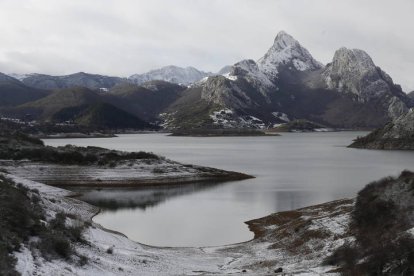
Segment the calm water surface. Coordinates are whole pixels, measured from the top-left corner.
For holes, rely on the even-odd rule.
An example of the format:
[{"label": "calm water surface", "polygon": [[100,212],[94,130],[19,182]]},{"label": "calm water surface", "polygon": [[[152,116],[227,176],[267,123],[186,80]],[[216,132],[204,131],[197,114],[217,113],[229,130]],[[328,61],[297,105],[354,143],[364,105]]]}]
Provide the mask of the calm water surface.
[{"label": "calm water surface", "polygon": [[342,198],[355,196],[359,189],[369,182],[388,175],[395,175],[404,169],[414,169],[414,152],[361,150],[345,148],[354,138],[366,134],[363,132],[336,132],[332,133],[286,133],[279,137],[169,137],[164,134],[142,134],[120,135],[116,138],[78,139],[53,139],[45,140],[46,144],[55,146],[69,144],[84,146],[90,145],[128,151],[151,151],[177,161],[237,171],[253,175],[255,179],[219,184],[213,183],[140,190],[85,190],[83,199],[104,208],[103,212],[93,219],[107,228],[122,232],[132,239],[147,244],[161,246],[201,246],[220,245],[245,241],[254,237],[243,222],[264,216],[274,212],[288,210]]}]

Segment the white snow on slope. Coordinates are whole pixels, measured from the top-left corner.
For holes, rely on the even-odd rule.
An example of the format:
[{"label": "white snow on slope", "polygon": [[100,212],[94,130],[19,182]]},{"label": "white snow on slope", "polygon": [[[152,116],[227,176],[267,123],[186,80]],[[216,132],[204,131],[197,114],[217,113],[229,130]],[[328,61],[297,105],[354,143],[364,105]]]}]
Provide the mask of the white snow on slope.
[{"label": "white snow on slope", "polygon": [[147,72],[147,73],[131,75],[128,79],[139,85],[152,80],[161,80],[179,84],[188,85],[199,81],[208,76],[213,74],[201,71],[200,71],[193,67],[188,67],[184,68],[176,66],[171,65]]},{"label": "white snow on slope", "polygon": [[267,88],[275,86],[274,85],[270,80],[268,76],[259,68],[257,63],[255,61],[251,60],[242,60],[234,65],[230,73],[229,72],[229,77],[236,77],[239,75],[243,76],[248,82],[252,83],[252,84],[257,87],[262,86],[268,87]]},{"label": "white snow on slope", "polygon": [[226,108],[221,110],[215,111],[209,116],[213,120],[213,124],[225,128],[239,128],[260,129],[264,129],[265,125],[263,121],[256,117],[249,115],[239,116],[235,114],[232,110]]},{"label": "white snow on slope", "polygon": [[27,78],[33,75],[36,75],[32,73],[33,74],[23,74],[9,73],[11,74],[7,74],[7,75],[16,79],[20,81],[22,81]]},{"label": "white snow on slope", "polygon": [[291,61],[295,69],[299,71],[312,70],[322,68],[322,64],[314,59],[311,55],[308,50],[301,46],[300,43],[291,36],[285,32],[281,30],[276,37],[273,45],[263,57],[257,61],[257,63],[261,71],[271,77],[276,77],[278,73],[278,66],[287,64]]},{"label": "white snow on slope", "polygon": [[286,114],[282,112],[272,112],[272,114],[274,117],[279,119],[285,122],[289,122],[290,120],[287,114]]}]

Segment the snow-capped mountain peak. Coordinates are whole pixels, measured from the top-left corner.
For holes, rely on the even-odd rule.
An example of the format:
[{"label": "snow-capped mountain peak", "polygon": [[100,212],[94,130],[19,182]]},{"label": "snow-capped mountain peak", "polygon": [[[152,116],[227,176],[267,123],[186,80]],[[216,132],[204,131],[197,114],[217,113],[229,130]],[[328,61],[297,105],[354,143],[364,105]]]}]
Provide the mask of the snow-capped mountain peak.
[{"label": "snow-capped mountain peak", "polygon": [[188,67],[184,68],[172,65],[170,65],[141,74],[135,74],[129,77],[128,79],[133,82],[137,84],[141,84],[153,80],[161,80],[179,84],[190,85],[188,84],[194,83],[208,76],[213,74],[201,71],[200,71],[193,67]]},{"label": "snow-capped mountain peak", "polygon": [[301,44],[290,35],[283,31],[280,31],[277,35],[272,46],[268,51],[257,63],[260,70],[272,78],[276,77],[278,73],[278,68],[283,65],[288,66],[289,69],[294,69],[298,71],[313,70],[320,69],[323,65],[319,62],[314,59],[307,49],[301,46]]},{"label": "snow-capped mountain peak", "polygon": [[277,35],[274,41],[274,47],[280,50],[282,50],[285,48],[295,46],[300,46],[299,42],[290,35],[284,31],[280,31]]}]

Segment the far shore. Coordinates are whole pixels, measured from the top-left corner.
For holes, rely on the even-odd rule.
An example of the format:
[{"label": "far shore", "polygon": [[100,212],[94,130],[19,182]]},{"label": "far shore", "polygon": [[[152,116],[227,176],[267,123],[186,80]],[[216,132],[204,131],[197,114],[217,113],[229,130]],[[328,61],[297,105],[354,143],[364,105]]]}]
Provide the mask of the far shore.
[{"label": "far shore", "polygon": [[88,188],[145,188],[165,186],[184,185],[201,183],[212,182],[226,182],[243,180],[255,178],[254,176],[236,172],[230,172],[226,175],[206,176],[176,177],[168,177],[148,179],[137,179],[115,180],[107,180],[103,181],[86,179],[81,181],[77,180],[69,180],[64,181],[58,180],[42,180],[42,183],[52,186],[61,187],[75,187],[79,188],[83,187]]},{"label": "far shore", "polygon": [[60,133],[48,135],[34,135],[34,137],[41,139],[76,139],[99,138],[114,138],[118,137],[123,134],[165,134],[166,136],[177,137],[244,137],[277,136],[283,135],[283,133],[323,133],[332,132],[355,131],[372,131],[372,129],[346,129],[326,128],[321,129],[305,130],[294,130],[272,129],[242,132],[236,131],[197,131],[178,131],[171,130],[149,131],[131,131],[108,133]]}]

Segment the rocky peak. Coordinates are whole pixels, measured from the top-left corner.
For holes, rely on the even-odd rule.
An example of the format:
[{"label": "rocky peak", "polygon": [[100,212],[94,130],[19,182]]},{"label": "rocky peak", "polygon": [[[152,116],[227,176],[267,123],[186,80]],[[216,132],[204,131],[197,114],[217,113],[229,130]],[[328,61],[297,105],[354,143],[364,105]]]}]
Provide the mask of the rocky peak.
[{"label": "rocky peak", "polygon": [[276,37],[272,46],[268,51],[257,63],[259,68],[267,75],[273,78],[277,76],[280,65],[286,65],[289,69],[298,71],[315,70],[322,68],[322,64],[315,60],[309,52],[308,50],[301,46],[301,44],[291,36],[285,32],[281,30]]},{"label": "rocky peak", "polygon": [[362,75],[367,73],[370,71],[378,71],[376,66],[371,58],[365,51],[357,49],[348,49],[343,47],[335,52],[333,60],[330,66],[333,72],[337,74],[347,74],[351,72],[354,75]]},{"label": "rocky peak", "polygon": [[301,47],[298,41],[284,31],[280,31],[277,35],[274,41],[274,45],[275,49],[283,50],[284,48],[291,47]]},{"label": "rocky peak", "polygon": [[252,59],[246,59],[248,60],[243,60],[235,64],[234,65],[230,70],[230,73],[233,74],[237,75],[237,74],[241,73],[240,70],[246,72],[255,72],[259,71],[259,69],[255,61],[251,60]]},{"label": "rocky peak", "polygon": [[378,100],[384,103],[384,107],[388,107],[388,113],[391,118],[396,118],[407,112],[407,103],[409,103],[407,95],[403,93],[400,86],[394,84],[390,76],[376,66],[370,56],[362,50],[356,49],[348,49],[344,47],[336,51],[332,63],[327,65],[322,75],[325,80],[326,84],[329,89],[334,89],[342,93],[354,95],[359,102],[367,102],[373,100]]},{"label": "rocky peak", "polygon": [[391,90],[396,90],[392,88],[398,88],[394,84],[390,76],[376,66],[370,56],[362,50],[356,49],[348,49],[344,47],[336,51],[332,63],[328,64],[323,73],[328,87],[331,88],[337,89],[341,92],[356,94],[360,101],[364,101],[388,94],[393,94]]},{"label": "rocky peak", "polygon": [[243,60],[235,64],[232,67],[228,75],[230,79],[235,79],[241,77],[245,78],[247,81],[257,87],[263,86],[266,87],[273,87],[273,84],[265,73],[261,71],[257,63],[250,59],[246,59],[248,60]]}]

